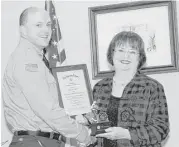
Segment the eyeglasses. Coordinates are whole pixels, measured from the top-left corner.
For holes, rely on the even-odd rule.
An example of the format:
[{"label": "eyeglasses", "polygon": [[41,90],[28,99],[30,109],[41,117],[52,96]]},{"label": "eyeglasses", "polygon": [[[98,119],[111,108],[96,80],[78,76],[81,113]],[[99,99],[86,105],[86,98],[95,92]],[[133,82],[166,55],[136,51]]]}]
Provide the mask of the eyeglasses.
[{"label": "eyeglasses", "polygon": [[139,52],[134,50],[130,50],[126,51],[123,49],[117,49],[119,50],[115,50],[113,51],[117,53],[115,54],[126,54],[127,53],[132,56],[135,56],[139,54]]}]

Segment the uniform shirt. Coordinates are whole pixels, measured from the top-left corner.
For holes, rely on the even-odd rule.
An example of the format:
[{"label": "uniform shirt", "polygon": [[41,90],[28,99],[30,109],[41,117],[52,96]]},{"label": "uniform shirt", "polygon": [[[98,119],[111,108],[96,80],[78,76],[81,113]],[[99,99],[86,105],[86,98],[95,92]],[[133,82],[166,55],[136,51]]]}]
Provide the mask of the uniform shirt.
[{"label": "uniform shirt", "polygon": [[5,71],[3,81],[2,90],[3,94],[4,106],[5,117],[7,121],[8,125],[12,132],[20,130],[31,130],[36,131],[38,130],[52,132],[52,131],[63,134],[65,136],[71,138],[75,138],[81,142],[89,141],[88,130],[83,126],[77,123],[72,119],[65,113],[64,109],[59,106],[59,103],[57,91],[56,82],[54,78],[51,73],[42,60],[43,56],[42,52],[38,51],[38,49],[25,39],[22,38],[19,45],[16,49],[12,54]]},{"label": "uniform shirt", "polygon": [[[122,127],[129,130],[131,136],[131,140],[125,139],[121,139],[117,140],[118,146],[123,147],[134,147],[132,146],[139,147],[160,147],[162,142],[167,136],[169,132],[169,126],[168,111],[166,99],[163,87],[159,82],[142,74],[137,73],[132,80],[128,83],[124,89],[122,96],[119,98],[118,115],[117,120],[118,118],[117,126]],[[112,88],[113,80],[112,78],[105,78],[97,83],[94,87],[93,91],[93,95],[94,99],[97,103],[98,106],[101,111],[106,111],[108,107],[110,97],[111,97]]]}]

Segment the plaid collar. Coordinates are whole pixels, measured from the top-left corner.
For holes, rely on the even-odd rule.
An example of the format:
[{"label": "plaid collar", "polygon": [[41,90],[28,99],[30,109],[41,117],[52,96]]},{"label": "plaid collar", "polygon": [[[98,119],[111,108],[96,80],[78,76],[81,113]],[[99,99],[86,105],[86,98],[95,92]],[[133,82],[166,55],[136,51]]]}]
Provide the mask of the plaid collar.
[{"label": "plaid collar", "polygon": [[[143,74],[142,74],[138,71],[134,76],[130,82],[125,86],[122,96],[122,99],[126,99],[127,98],[126,95],[128,92],[131,86],[132,87],[135,85],[140,85],[141,87],[145,87],[146,76]],[[113,92],[112,91],[113,83],[113,78],[111,77],[112,78],[108,78],[105,80],[110,82],[108,84],[109,89],[109,93]]]}]

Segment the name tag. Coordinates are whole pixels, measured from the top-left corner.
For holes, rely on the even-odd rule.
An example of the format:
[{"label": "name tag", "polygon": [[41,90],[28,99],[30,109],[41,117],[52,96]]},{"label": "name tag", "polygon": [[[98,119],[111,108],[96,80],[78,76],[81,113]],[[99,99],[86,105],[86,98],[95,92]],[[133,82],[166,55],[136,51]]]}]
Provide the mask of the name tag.
[{"label": "name tag", "polygon": [[32,72],[37,72],[38,70],[38,65],[36,64],[25,64],[25,70]]}]

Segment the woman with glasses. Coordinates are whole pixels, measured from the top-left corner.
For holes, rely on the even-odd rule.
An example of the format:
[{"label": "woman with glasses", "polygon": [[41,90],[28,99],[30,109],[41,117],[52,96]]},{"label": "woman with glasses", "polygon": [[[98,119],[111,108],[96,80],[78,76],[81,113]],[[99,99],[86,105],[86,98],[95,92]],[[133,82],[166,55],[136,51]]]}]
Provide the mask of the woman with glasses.
[{"label": "woman with glasses", "polygon": [[[145,75],[140,73],[140,70],[146,61],[146,57],[144,49],[144,43],[141,37],[137,34],[133,32],[129,31],[124,31],[115,35],[110,44],[108,50],[107,57],[108,61],[114,69],[114,74],[112,78],[106,78],[100,81],[94,86],[93,91],[93,96],[95,103],[100,111],[103,111],[107,113],[109,121],[111,121],[111,127],[105,130],[106,133],[96,135],[96,137],[103,137],[103,147],[160,147],[162,142],[167,136],[169,132],[169,124],[167,104],[165,95],[163,87],[159,82]],[[86,115],[91,121],[90,115]]]}]

